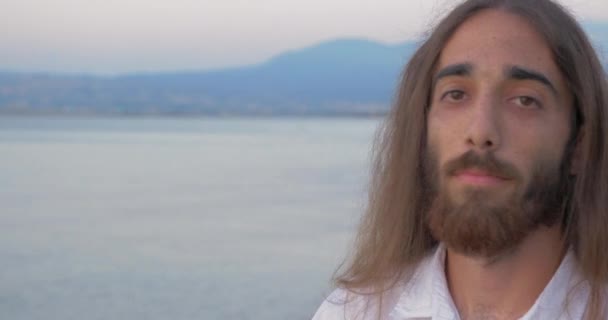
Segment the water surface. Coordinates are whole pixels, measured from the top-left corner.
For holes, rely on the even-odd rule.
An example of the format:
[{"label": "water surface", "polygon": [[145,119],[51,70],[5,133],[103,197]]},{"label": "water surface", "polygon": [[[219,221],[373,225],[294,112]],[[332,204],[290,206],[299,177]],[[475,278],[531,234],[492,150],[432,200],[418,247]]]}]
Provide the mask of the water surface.
[{"label": "water surface", "polygon": [[364,204],[370,145],[378,119],[287,119],[39,118],[0,117],[0,315],[9,319],[309,319],[328,290],[328,279],[343,255]]}]

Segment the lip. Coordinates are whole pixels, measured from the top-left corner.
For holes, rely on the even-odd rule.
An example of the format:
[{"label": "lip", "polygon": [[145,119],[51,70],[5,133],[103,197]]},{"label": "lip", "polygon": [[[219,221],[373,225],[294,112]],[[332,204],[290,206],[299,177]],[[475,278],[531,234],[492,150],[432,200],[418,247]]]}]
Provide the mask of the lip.
[{"label": "lip", "polygon": [[457,180],[463,183],[472,185],[483,186],[495,186],[503,183],[509,180],[506,178],[489,173],[489,172],[477,169],[468,169],[461,171],[457,172],[454,176]]}]

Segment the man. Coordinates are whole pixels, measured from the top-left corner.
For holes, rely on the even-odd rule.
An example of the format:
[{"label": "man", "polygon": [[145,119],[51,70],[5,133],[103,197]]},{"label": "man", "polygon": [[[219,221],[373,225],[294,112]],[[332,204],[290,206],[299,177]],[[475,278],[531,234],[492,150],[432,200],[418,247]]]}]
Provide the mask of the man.
[{"label": "man", "polygon": [[337,290],[321,305],[313,320],[364,319],[608,319],[608,90],[602,66],[582,29],[565,10],[550,0],[470,0],[461,4],[443,19],[414,55],[405,70],[398,98],[379,140],[368,208],[360,228],[354,254],[336,278]]}]

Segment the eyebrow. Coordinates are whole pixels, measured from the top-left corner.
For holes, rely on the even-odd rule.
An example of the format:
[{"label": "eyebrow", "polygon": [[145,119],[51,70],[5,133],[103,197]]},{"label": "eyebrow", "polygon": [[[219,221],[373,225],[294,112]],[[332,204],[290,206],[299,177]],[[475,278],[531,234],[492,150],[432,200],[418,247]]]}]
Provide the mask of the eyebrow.
[{"label": "eyebrow", "polygon": [[[545,75],[540,72],[519,66],[506,66],[504,73],[507,78],[517,80],[530,80],[539,82],[549,88],[556,97],[558,95],[558,91],[551,81]],[[469,63],[461,63],[447,66],[441,69],[432,79],[433,88],[440,79],[451,76],[470,76],[473,71],[473,66]]]},{"label": "eyebrow", "polygon": [[544,85],[552,91],[554,95],[558,95],[556,88],[548,78],[540,72],[525,68],[517,66],[510,66],[505,69],[505,74],[507,78],[518,80],[530,80],[539,82]]},{"label": "eyebrow", "polygon": [[468,63],[462,63],[460,64],[456,64],[447,66],[441,69],[433,78],[432,82],[434,87],[437,82],[441,79],[450,76],[471,76],[473,68],[472,64]]}]

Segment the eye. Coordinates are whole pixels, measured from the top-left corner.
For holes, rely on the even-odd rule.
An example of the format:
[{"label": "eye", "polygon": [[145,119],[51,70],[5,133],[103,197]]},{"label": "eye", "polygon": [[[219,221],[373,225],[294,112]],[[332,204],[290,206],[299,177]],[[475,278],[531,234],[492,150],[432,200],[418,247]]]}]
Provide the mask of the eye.
[{"label": "eye", "polygon": [[532,97],[528,96],[519,96],[514,98],[514,103],[518,106],[522,108],[528,109],[535,108],[541,108],[541,106],[540,102],[536,99]]},{"label": "eye", "polygon": [[464,91],[458,90],[451,90],[442,94],[441,99],[441,100],[445,100],[447,99],[449,101],[456,102],[460,101],[464,99],[466,94],[465,95]]}]

